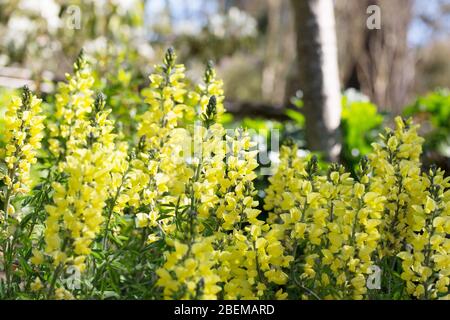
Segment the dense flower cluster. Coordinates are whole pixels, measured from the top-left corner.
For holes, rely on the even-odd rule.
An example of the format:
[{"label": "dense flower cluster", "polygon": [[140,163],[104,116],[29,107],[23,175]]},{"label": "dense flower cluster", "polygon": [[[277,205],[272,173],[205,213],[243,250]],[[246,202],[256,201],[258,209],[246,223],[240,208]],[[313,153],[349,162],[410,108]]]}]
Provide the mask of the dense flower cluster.
[{"label": "dense flower cluster", "polygon": [[376,248],[380,236],[377,227],[380,223],[383,197],[369,190],[368,164],[366,160],[361,163],[360,175],[356,183],[340,165],[332,165],[326,176],[318,175],[317,161],[314,157],[308,161],[297,157],[297,146],[283,146],[281,152],[281,163],[278,171],[271,179],[271,185],[268,190],[265,208],[274,212],[269,218],[272,223],[272,228],[278,230],[284,249],[284,254],[290,257],[290,281],[299,288],[303,298],[350,298],[361,299],[366,292],[366,278],[373,264],[372,254]]},{"label": "dense flower cluster", "polygon": [[[422,139],[417,134],[417,126],[396,117],[396,129],[388,129],[373,146],[373,152],[362,159],[353,176],[337,163],[323,168],[315,156],[300,157],[298,146],[288,141],[281,147],[279,165],[265,192],[264,203],[259,203],[255,182],[258,164],[256,144],[244,128],[226,129],[219,121],[224,111],[222,82],[218,79],[211,63],[207,64],[202,83],[192,86],[173,50],[169,48],[161,65],[156,66],[149,85],[141,93],[148,108],[135,117],[136,136],[126,137],[115,123],[102,94],[95,94],[95,81],[88,62],[81,53],[74,65],[74,75],[67,75],[67,83],[60,84],[54,105],[55,112],[46,118],[47,130],[44,135],[39,101],[26,89],[21,99],[14,97],[6,115],[6,137],[8,142],[1,165],[6,168],[6,175],[1,170],[2,232],[0,236],[1,265],[6,274],[5,290],[0,290],[0,296],[62,299],[85,298],[242,299],[355,299],[402,298],[434,299],[449,298],[450,254],[450,180],[436,167],[422,173],[420,159]],[[35,162],[42,138],[43,142],[39,181],[35,188],[31,182],[30,168]],[[19,210],[22,219],[7,219]]]},{"label": "dense flower cluster", "polygon": [[404,245],[403,241],[408,230],[407,218],[412,207],[420,202],[424,195],[424,186],[421,181],[420,176],[420,163],[419,159],[421,152],[423,139],[417,135],[417,126],[413,125],[409,122],[405,123],[401,118],[396,118],[396,130],[394,131],[387,129],[385,134],[381,136],[381,143],[374,143],[374,151],[370,156],[371,162],[374,169],[374,176],[371,182],[371,188],[376,191],[386,196],[385,210],[380,231],[382,235],[379,257],[394,255],[400,251]]},{"label": "dense flower cluster", "polygon": [[403,260],[402,265],[403,272],[402,277],[407,283],[407,292],[415,297],[428,299],[435,298],[440,294],[448,294],[450,271],[450,258],[449,254],[450,244],[450,240],[448,236],[450,233],[450,210],[449,206],[450,192],[449,188],[450,184],[450,178],[443,178],[443,171],[432,167],[429,172],[421,177],[422,181],[425,186],[425,195],[419,205],[414,205],[413,210],[408,218],[409,231],[407,237],[407,241],[408,245],[405,250],[397,255]]},{"label": "dense flower cluster", "polygon": [[[259,204],[253,198],[256,192],[252,182],[256,177],[254,170],[257,166],[256,151],[250,150],[254,145],[247,133],[240,129],[228,132],[216,121],[222,110],[221,83],[214,79],[214,71],[209,64],[204,75],[205,87],[200,93],[186,92],[187,100],[195,107],[197,116],[192,128],[186,127],[182,128],[179,121],[164,141],[164,146],[159,153],[159,157],[168,157],[167,165],[164,158],[160,158],[156,175],[156,190],[166,195],[159,198],[157,207],[164,205],[166,215],[172,216],[171,228],[163,227],[169,248],[166,255],[166,263],[156,272],[160,277],[158,284],[164,287],[164,298],[217,298],[221,295],[225,297],[255,297],[255,263],[256,255],[251,241],[246,240],[247,231],[242,229],[245,224],[259,225],[257,218],[259,211],[253,208]],[[164,220],[157,218],[162,212],[138,217],[138,225],[145,225],[144,219],[150,219],[149,226],[154,226]],[[163,103],[177,109],[176,103],[186,100],[174,96],[172,102]],[[162,185],[157,178],[166,182],[164,190],[158,190]],[[170,56],[167,56],[165,70],[169,69]],[[177,204],[172,209],[167,210],[171,201]],[[145,130],[146,136],[152,133]],[[224,284],[223,293],[220,284]],[[143,123],[142,128],[149,128]],[[180,80],[185,77],[179,74]],[[170,114],[172,109],[165,110]],[[148,119],[144,114],[144,122]],[[174,172],[182,175],[174,176]],[[178,185],[168,184],[174,182]]]},{"label": "dense flower cluster", "polygon": [[442,171],[433,170],[427,175],[421,174],[419,158],[423,139],[417,135],[417,127],[396,117],[396,130],[387,129],[380,142],[373,145],[375,151],[360,163],[356,182],[338,165],[331,165],[326,176],[319,175],[315,158],[309,160],[298,158],[296,146],[283,146],[281,150],[281,162],[277,172],[269,179],[271,184],[267,191],[265,209],[272,211],[267,221],[280,232],[279,240],[283,243],[284,255],[291,257],[292,262],[289,266],[290,278],[302,298],[363,298],[368,294],[367,285],[371,273],[386,260],[396,262],[396,254],[402,259],[402,279],[407,281],[407,292],[418,298],[436,298],[447,294],[449,285],[448,274],[450,269],[448,234],[448,178],[444,179]]},{"label": "dense flower cluster", "polygon": [[[108,117],[110,110],[105,109],[105,98],[101,93],[93,100],[93,80],[84,56],[80,54],[74,66],[75,77],[68,76],[69,84],[61,84],[56,98],[56,113],[49,123],[50,130],[49,135],[50,156],[60,159],[54,169],[63,176],[62,180],[52,182],[51,186],[53,190],[51,201],[44,207],[47,215],[44,225],[43,236],[46,247],[42,251],[33,249],[32,263],[38,266],[44,264],[47,255],[57,275],[62,274],[69,266],[74,267],[80,272],[84,272],[86,268],[86,258],[91,252],[92,243],[100,231],[104,220],[104,212],[107,200],[115,191],[126,168],[125,158],[127,154],[126,146],[116,143],[116,136],[113,132],[114,124]],[[56,297],[70,297],[68,293],[64,295],[62,286],[55,291]],[[36,278],[33,284],[36,291],[40,286],[40,279]]]},{"label": "dense flower cluster", "polygon": [[68,259],[83,272],[85,268],[85,258],[91,251],[90,247],[93,240],[100,231],[101,225],[104,219],[103,211],[112,188],[114,189],[113,178],[113,172],[123,172],[122,168],[118,166],[122,152],[116,152],[114,142],[115,136],[112,132],[113,126],[112,122],[107,119],[109,112],[104,110],[104,98],[100,93],[95,102],[89,118],[78,117],[78,125],[83,135],[79,134],[75,143],[70,138],[65,161],[60,163],[59,169],[67,175],[67,179],[64,183],[54,182],[52,186],[54,190],[53,204],[45,206],[48,216],[44,233],[46,245],[45,251],[53,257],[55,266],[66,263]]},{"label": "dense flower cluster", "polygon": [[43,137],[43,122],[44,118],[41,113],[41,100],[36,98],[27,87],[23,87],[22,97],[13,96],[5,114],[5,131],[6,148],[0,152],[4,156],[0,164],[0,197],[0,249],[2,260],[2,265],[8,292],[14,281],[13,277],[14,263],[17,258],[17,253],[15,249],[17,234],[24,215],[22,210],[17,210],[19,199],[29,193],[32,186],[31,171],[31,166],[37,162],[37,153],[41,146],[41,141]]},{"label": "dense flower cluster", "polygon": [[[5,183],[7,190],[3,197],[7,200],[18,194],[26,194],[31,187],[30,172],[31,165],[36,164],[36,155],[41,146],[41,140],[43,137],[43,121],[44,117],[41,114],[41,100],[32,95],[28,88],[24,87],[21,99],[17,96],[12,97],[11,102],[8,106],[5,116],[5,139],[7,143],[4,153],[5,157],[4,161],[7,167],[7,173],[0,176]],[[7,207],[5,212],[14,210],[10,205],[9,201],[5,201]]]},{"label": "dense flower cluster", "polygon": [[89,66],[82,50],[74,65],[74,75],[66,74],[67,82],[63,82],[59,84],[58,92],[55,97],[56,99],[55,106],[54,121],[48,121],[49,138],[48,141],[50,152],[56,157],[63,157],[68,149],[72,147],[70,144],[76,144],[79,138],[83,140],[83,120],[92,110],[92,105],[94,101],[94,89],[93,91],[94,79]]}]

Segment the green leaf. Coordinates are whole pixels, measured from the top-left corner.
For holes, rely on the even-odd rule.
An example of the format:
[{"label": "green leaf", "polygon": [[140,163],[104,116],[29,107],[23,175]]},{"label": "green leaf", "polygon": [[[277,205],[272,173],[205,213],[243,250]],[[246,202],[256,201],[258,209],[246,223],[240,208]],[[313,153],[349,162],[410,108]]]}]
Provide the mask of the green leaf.
[{"label": "green leaf", "polygon": [[286,110],[286,115],[297,123],[298,125],[303,127],[305,123],[305,119],[303,114],[297,111],[291,109],[287,109],[289,110]]}]

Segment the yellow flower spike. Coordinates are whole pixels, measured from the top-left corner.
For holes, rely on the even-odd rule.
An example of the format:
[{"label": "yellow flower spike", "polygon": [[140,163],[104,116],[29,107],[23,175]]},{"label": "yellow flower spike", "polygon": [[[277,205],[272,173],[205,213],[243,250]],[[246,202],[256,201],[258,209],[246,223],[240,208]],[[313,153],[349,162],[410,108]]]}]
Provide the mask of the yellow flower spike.
[{"label": "yellow flower spike", "polygon": [[407,251],[402,251],[398,255],[403,261],[402,265],[403,269],[402,277],[406,282],[408,294],[420,299],[435,299],[441,296],[441,293],[448,292],[448,284],[445,278],[432,276],[440,273],[444,270],[448,270],[450,262],[447,255],[450,250],[450,246],[445,246],[445,237],[449,236],[442,227],[449,215],[443,209],[448,205],[445,199],[441,197],[441,192],[444,192],[448,186],[444,185],[443,172],[433,167],[429,172],[422,177],[422,182],[426,187],[425,191],[418,198],[420,203],[413,206],[409,216],[408,223],[412,231],[406,238],[411,253]]},{"label": "yellow flower spike", "polygon": [[[67,175],[66,183],[53,182],[52,186],[54,190],[52,205],[45,206],[48,215],[44,232],[46,245],[45,251],[53,257],[53,264],[57,267],[73,260],[81,273],[86,267],[84,261],[91,252],[91,245],[96,236],[100,231],[104,219],[103,212],[108,198],[115,193],[115,188],[110,188],[113,181],[114,173],[122,172],[122,167],[117,168],[115,164],[127,155],[115,144],[115,135],[111,133],[114,127],[111,121],[106,118],[110,111],[104,109],[105,97],[99,93],[93,106],[78,105],[74,111],[86,115],[78,118],[74,124],[72,135],[68,137],[65,161],[60,162],[59,169]],[[78,67],[83,66],[83,61],[79,60]],[[83,132],[77,132],[77,128],[84,128]],[[89,120],[87,112],[92,111]]]},{"label": "yellow flower spike", "polygon": [[41,114],[41,100],[36,98],[27,87],[24,87],[21,98],[14,96],[8,106],[5,115],[5,131],[4,136],[6,144],[4,157],[8,170],[1,178],[7,187],[2,196],[4,200],[5,207],[3,208],[6,215],[13,216],[16,210],[12,204],[12,200],[18,195],[27,193],[33,185],[30,176],[31,165],[36,163],[36,155],[41,146],[40,142],[43,136],[42,132],[44,127],[43,122],[44,117]]},{"label": "yellow flower spike", "polygon": [[[67,83],[59,83],[58,88],[58,92],[55,97],[56,99],[54,119],[49,119],[50,147],[50,152],[57,157],[65,153],[74,143],[78,143],[83,137],[86,126],[87,115],[91,112],[94,101],[94,93],[93,89],[94,81],[90,67],[82,50],[74,63],[74,75],[66,74]],[[61,137],[67,142],[61,144]]]}]

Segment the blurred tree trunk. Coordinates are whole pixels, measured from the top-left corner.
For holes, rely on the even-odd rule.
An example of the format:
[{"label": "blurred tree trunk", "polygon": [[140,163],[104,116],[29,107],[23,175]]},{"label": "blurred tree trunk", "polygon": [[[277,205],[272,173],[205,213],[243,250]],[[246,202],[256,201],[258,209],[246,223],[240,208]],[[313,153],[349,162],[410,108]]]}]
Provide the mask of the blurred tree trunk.
[{"label": "blurred tree trunk", "polygon": [[265,51],[264,66],[262,74],[262,82],[261,87],[263,100],[272,103],[278,98],[280,98],[280,93],[275,91],[277,78],[277,69],[279,50],[281,49],[278,43],[280,36],[281,14],[280,15],[281,0],[267,0],[268,8],[267,12],[268,16],[268,22],[267,39],[265,43]]},{"label": "blurred tree trunk", "polygon": [[[401,113],[402,108],[409,100],[414,82],[415,68],[415,59],[413,53],[408,49],[407,35],[412,17],[412,10],[413,0],[336,0],[336,11],[339,49],[339,58],[343,83],[345,87],[352,87],[360,90],[370,98],[382,110],[396,114]],[[371,30],[367,28],[366,21],[369,16],[366,11],[369,5],[378,5],[381,13],[381,28]]]},{"label": "blurred tree trunk", "polygon": [[276,105],[280,105],[284,102],[286,90],[287,80],[286,75],[291,67],[290,61],[292,61],[295,55],[295,43],[292,41],[294,37],[294,32],[293,21],[291,17],[291,6],[288,1],[278,0],[267,0],[267,31],[264,52],[264,64],[262,72],[261,90],[263,101]]},{"label": "blurred tree trunk", "polygon": [[404,105],[408,103],[408,99],[414,80],[415,63],[414,58],[408,46],[407,40],[407,36],[412,15],[412,0],[399,0],[395,1],[377,0],[372,2],[380,6],[382,14],[380,30],[366,30],[364,46],[364,53],[359,61],[360,75],[360,81],[365,92],[366,91],[373,97],[373,101],[379,105],[381,109],[388,110],[395,114],[401,113]]},{"label": "blurred tree trunk", "polygon": [[333,1],[329,0],[291,0],[294,11],[297,43],[297,53],[300,87],[303,91],[304,111],[306,122],[306,138],[308,146],[311,150],[322,152],[328,161],[337,161],[341,150],[341,140],[339,128],[341,113],[340,89],[337,59],[337,50]]}]

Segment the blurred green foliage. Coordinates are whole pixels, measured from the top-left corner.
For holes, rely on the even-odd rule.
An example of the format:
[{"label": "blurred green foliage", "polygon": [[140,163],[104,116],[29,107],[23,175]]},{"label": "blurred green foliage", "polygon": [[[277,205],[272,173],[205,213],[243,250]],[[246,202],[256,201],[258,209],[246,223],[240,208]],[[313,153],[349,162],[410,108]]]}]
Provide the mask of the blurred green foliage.
[{"label": "blurred green foliage", "polygon": [[359,162],[362,157],[371,151],[371,145],[375,140],[382,129],[383,120],[383,116],[377,111],[377,107],[367,99],[356,99],[352,100],[348,95],[344,94],[342,98],[342,113],[341,126],[343,138],[343,143],[341,157],[344,163],[352,170]]},{"label": "blurred green foliage", "polygon": [[404,115],[409,117],[412,116],[421,124],[426,133],[426,140],[424,145],[425,151],[433,150],[450,159],[450,90],[446,89],[439,89],[424,96],[419,97],[415,102],[404,110]]},{"label": "blurred green foliage", "polygon": [[[303,114],[299,111],[297,111],[293,109],[287,109],[286,111],[286,115],[291,119],[295,121],[300,127],[303,127],[305,122],[305,118]],[[300,108],[303,106],[303,102],[300,98],[294,97],[291,100],[292,104],[298,108]]]},{"label": "blurred green foliage", "polygon": [[[342,104],[341,127],[343,139],[343,145],[341,155],[342,162],[352,171],[363,156],[369,153],[371,149],[371,145],[375,140],[382,128],[384,116],[377,111],[377,106],[370,102],[368,98],[353,89],[345,91],[342,97]],[[298,127],[300,131],[303,131],[305,123],[305,118],[301,110],[287,109],[286,114]],[[291,101],[293,105],[300,109],[303,107],[303,101],[298,97],[293,97]],[[305,146],[303,134],[300,142],[294,137],[294,141],[300,146]]]}]

